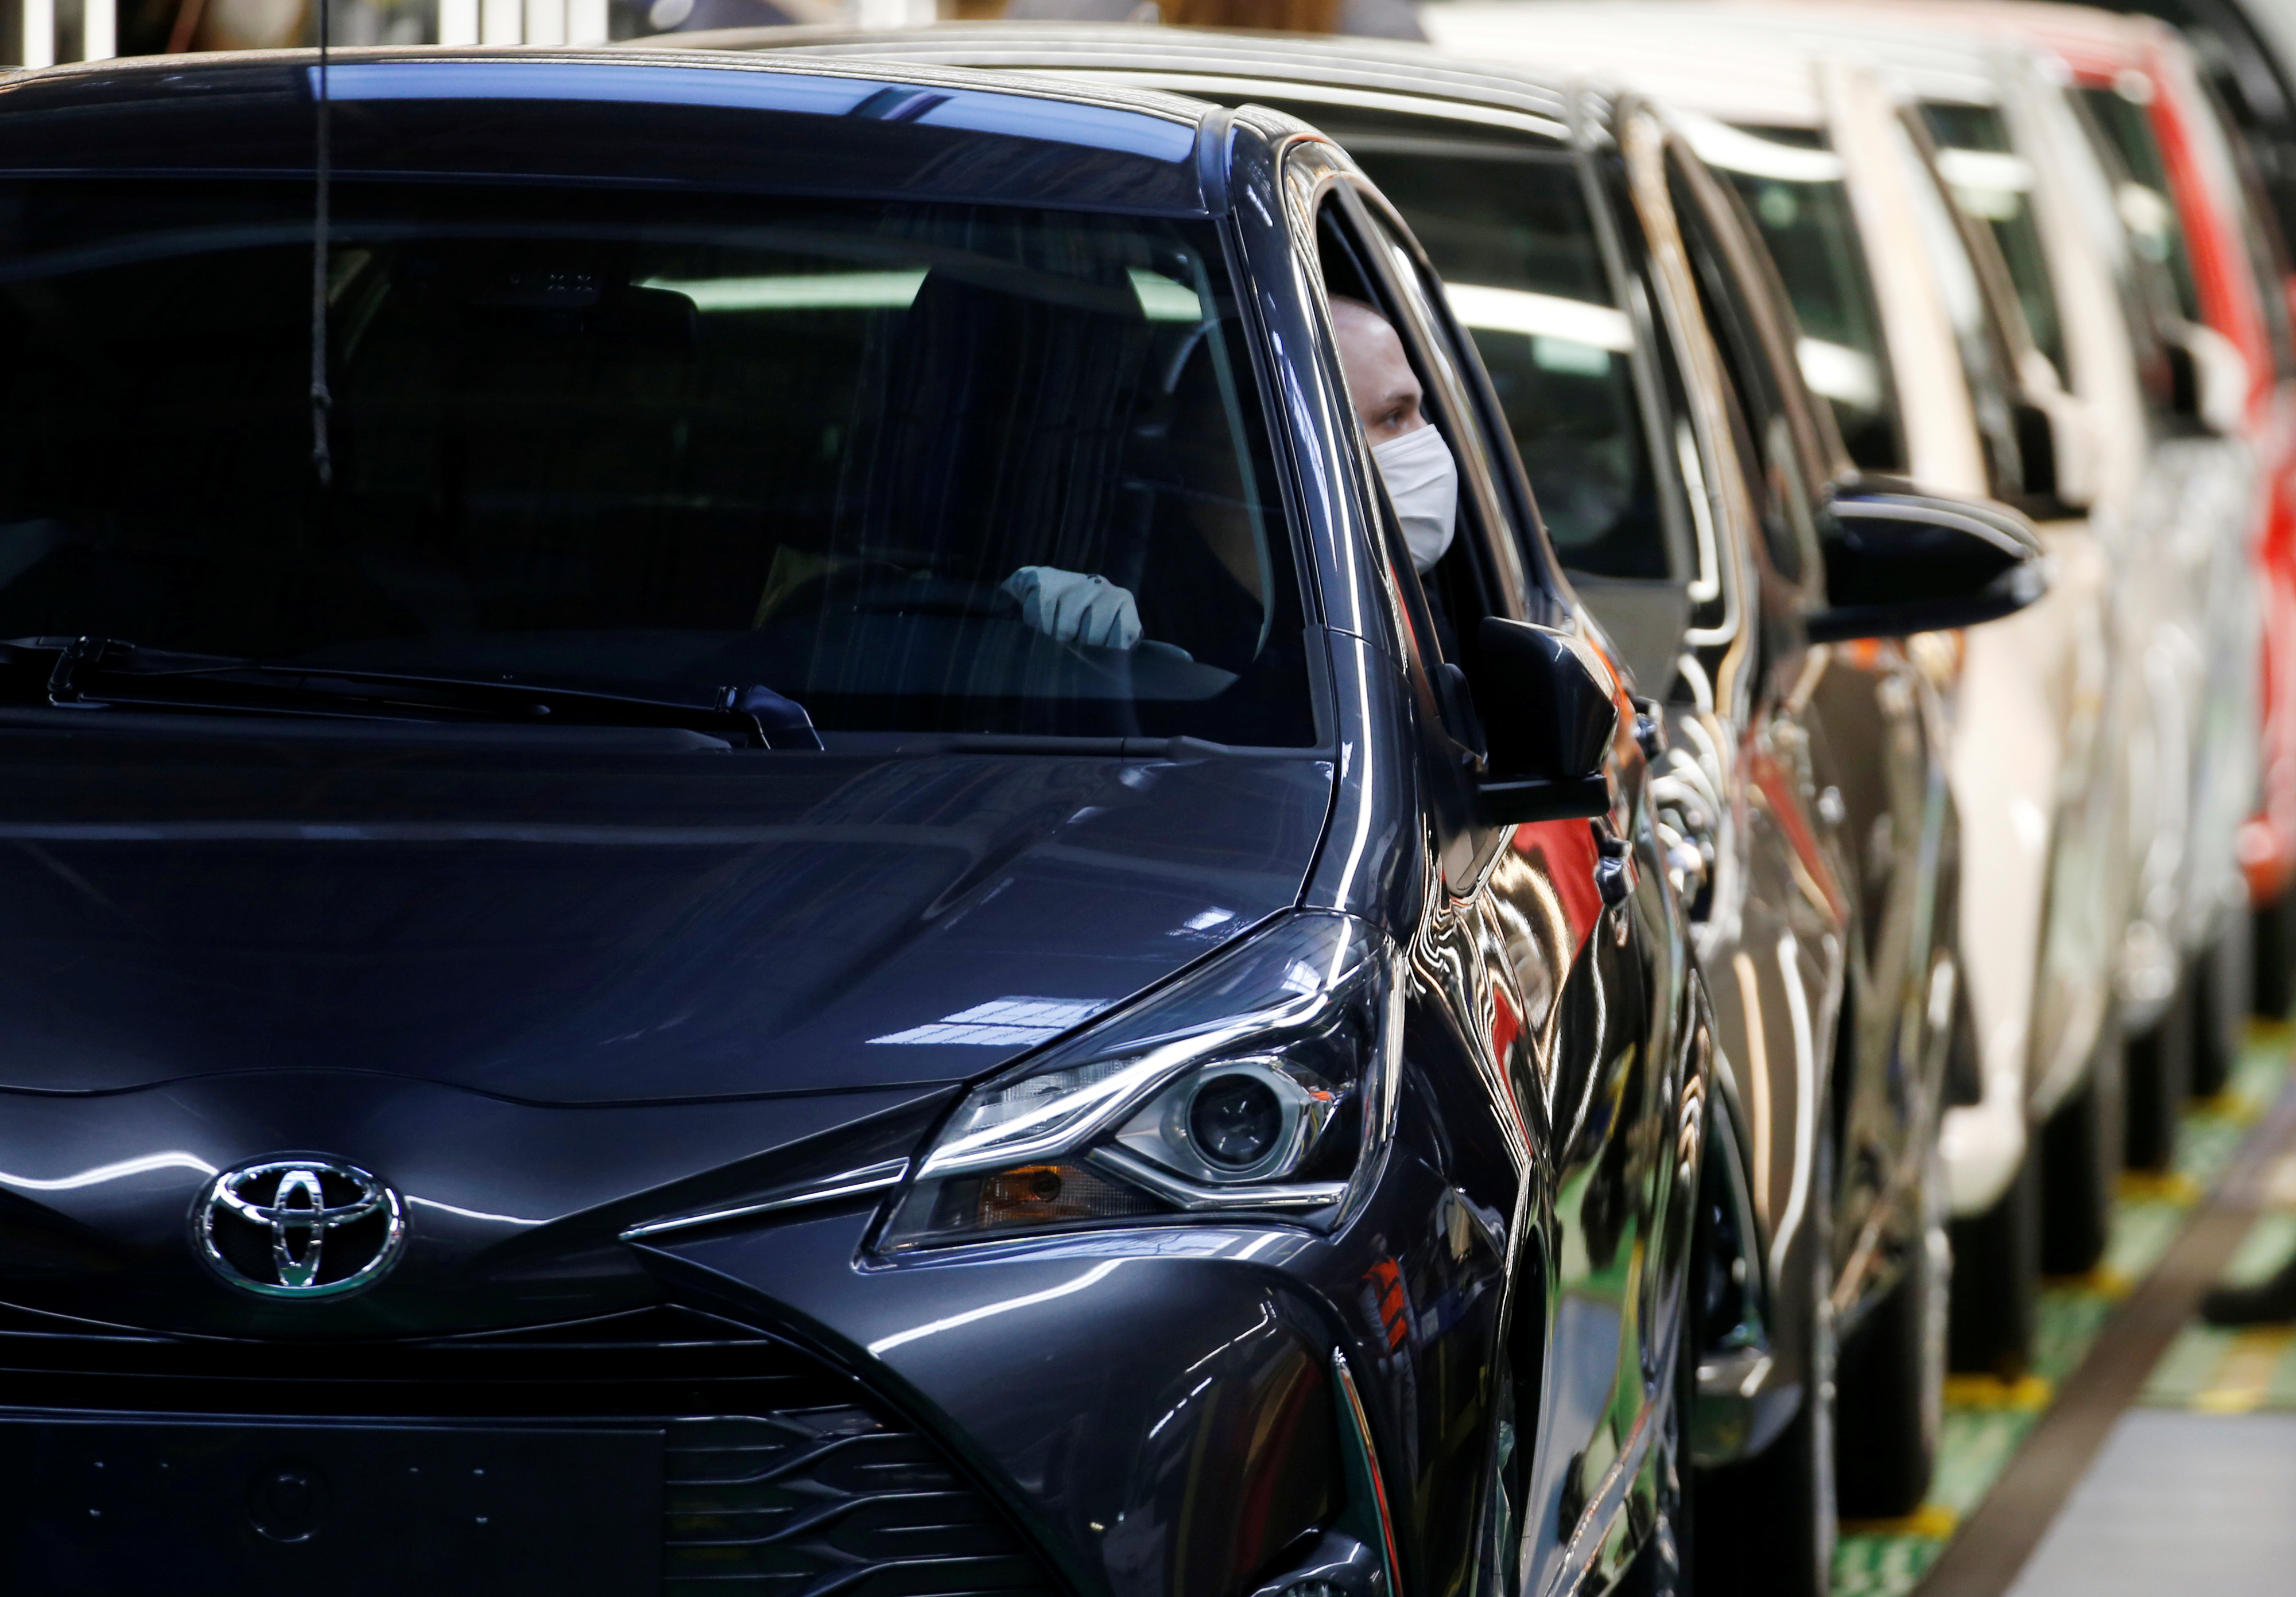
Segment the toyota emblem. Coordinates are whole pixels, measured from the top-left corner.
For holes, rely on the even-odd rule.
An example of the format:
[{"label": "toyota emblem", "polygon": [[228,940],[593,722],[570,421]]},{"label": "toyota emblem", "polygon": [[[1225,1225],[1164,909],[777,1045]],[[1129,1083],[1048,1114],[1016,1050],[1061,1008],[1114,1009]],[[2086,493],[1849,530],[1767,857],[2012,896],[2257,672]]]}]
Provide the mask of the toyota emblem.
[{"label": "toyota emblem", "polygon": [[374,1282],[395,1264],[406,1233],[399,1195],[369,1172],[337,1161],[316,1159],[277,1159],[242,1165],[220,1173],[204,1188],[193,1216],[196,1247],[210,1266],[233,1285],[263,1297],[304,1298],[344,1294]]}]

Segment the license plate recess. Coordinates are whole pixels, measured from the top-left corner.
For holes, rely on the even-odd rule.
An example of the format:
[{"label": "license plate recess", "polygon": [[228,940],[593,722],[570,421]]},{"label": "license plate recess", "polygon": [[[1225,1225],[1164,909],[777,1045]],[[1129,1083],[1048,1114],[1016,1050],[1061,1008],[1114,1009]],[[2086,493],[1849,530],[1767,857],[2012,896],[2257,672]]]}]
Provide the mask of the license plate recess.
[{"label": "license plate recess", "polygon": [[254,1590],[300,1591],[332,1597],[496,1597],[524,1592],[559,1597],[650,1597],[660,1590],[662,1501],[662,1432],[643,1426],[469,1425],[28,1416],[0,1417],[0,1591],[21,1597],[241,1597]]}]

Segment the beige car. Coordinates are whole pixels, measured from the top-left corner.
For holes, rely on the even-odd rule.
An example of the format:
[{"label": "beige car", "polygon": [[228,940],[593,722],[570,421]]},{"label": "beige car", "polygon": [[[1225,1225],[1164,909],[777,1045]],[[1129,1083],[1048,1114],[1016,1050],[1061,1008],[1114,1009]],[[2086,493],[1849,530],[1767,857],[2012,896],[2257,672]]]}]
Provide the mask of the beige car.
[{"label": "beige car", "polygon": [[[2247,451],[2210,427],[2173,417],[2140,376],[2160,354],[2125,191],[2107,169],[2058,72],[1973,8],[1941,29],[1934,10],[1784,2],[1758,12],[1867,62],[1921,111],[1960,209],[1989,234],[2023,331],[2024,384],[2054,417],[2063,497],[2086,505],[2086,520],[2044,530],[2060,566],[2053,601],[1980,637],[1983,650],[2022,650],[2035,692],[1980,700],[1995,710],[2023,710],[1987,728],[1964,717],[1963,790],[1973,795],[1988,767],[2024,771],[2010,804],[2029,804],[2033,777],[2054,774],[2054,799],[2038,817],[2022,814],[2019,841],[2042,837],[2040,936],[2030,938],[2034,851],[1996,864],[2014,874],[1991,894],[1964,885],[2005,960],[2018,936],[2036,953],[2030,986],[2000,979],[1972,940],[1972,994],[2001,1029],[1984,1034],[1980,1102],[1948,1110],[1942,1144],[1958,1217],[1956,1362],[1981,1370],[2018,1364],[2030,1339],[2036,1260],[2046,1274],[2081,1274],[2102,1257],[2117,1145],[2117,1092],[2122,1027],[2145,1036],[2174,984],[2180,906],[2192,894],[2221,893],[2238,807],[2206,803],[2203,790],[2238,796],[2254,786],[2239,746],[2210,749],[2202,726],[2240,684],[2212,680],[2203,662],[2252,651],[2253,608],[2241,597],[2243,504],[2251,469]],[[2237,412],[2236,355],[2205,328],[2170,327],[2213,390],[2194,396],[2201,412]],[[2014,1192],[2006,1181],[2028,1124],[2038,1145],[2021,1167],[2039,1192]]]}]

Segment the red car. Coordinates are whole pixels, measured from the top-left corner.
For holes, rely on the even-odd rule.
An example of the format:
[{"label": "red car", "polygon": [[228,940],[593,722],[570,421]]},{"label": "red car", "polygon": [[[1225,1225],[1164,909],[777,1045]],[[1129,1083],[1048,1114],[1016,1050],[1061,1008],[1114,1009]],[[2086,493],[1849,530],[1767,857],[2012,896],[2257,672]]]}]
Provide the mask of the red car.
[{"label": "red car", "polygon": [[[2225,804],[2238,801],[2245,818],[2233,823],[2237,863],[2260,934],[2254,945],[2275,966],[2264,987],[2280,995],[2296,922],[2296,341],[2291,335],[2291,280],[2278,226],[2255,174],[2183,37],[2158,19],[2014,0],[1939,7],[2009,31],[2062,61],[2103,145],[2122,171],[2125,217],[2158,258],[2161,318],[2216,334],[2187,344],[2201,356],[2197,380],[2230,389],[2212,407],[2256,455],[2253,565],[2262,623],[2260,781],[2254,794],[2205,794],[2207,758],[2197,774],[2189,868],[2206,876],[2220,858]],[[2169,1023],[2131,1039],[2132,1163],[2158,1163],[2185,1087],[2205,1094],[2220,1087],[2236,1051],[2251,988],[2251,939],[2210,933],[2195,923],[2216,909],[2205,882],[2185,905],[2177,944],[2189,960]],[[2236,351],[2238,366],[2208,356]]]}]

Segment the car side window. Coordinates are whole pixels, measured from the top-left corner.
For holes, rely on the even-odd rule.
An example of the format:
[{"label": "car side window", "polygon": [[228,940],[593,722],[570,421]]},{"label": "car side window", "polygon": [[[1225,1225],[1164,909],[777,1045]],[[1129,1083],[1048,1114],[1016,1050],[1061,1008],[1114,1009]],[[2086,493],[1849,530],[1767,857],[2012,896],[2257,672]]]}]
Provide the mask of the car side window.
[{"label": "car side window", "polygon": [[1699,295],[1738,414],[1740,455],[1752,484],[1764,547],[1773,569],[1789,583],[1800,585],[1814,577],[1818,485],[1811,480],[1811,463],[1795,433],[1808,420],[1797,414],[1786,381],[1770,362],[1756,312],[1747,302],[1708,206],[1715,197],[1702,192],[1683,167],[1679,151],[1669,151],[1669,185]]},{"label": "car side window", "polygon": [[[1380,452],[1382,444],[1410,427],[1423,403],[1424,383],[1395,326],[1396,314],[1358,229],[1350,225],[1336,199],[1328,192],[1316,207],[1316,245],[1346,398],[1355,417],[1365,476],[1377,506],[1382,546],[1401,607],[1400,621],[1421,660],[1431,672],[1457,659],[1461,649],[1446,605],[1435,599],[1431,575],[1423,575],[1403,521],[1408,506],[1398,504]],[[1439,515],[1432,521],[1422,513],[1422,547],[1433,556],[1428,570],[1449,556],[1456,529],[1437,551],[1426,533],[1442,536]],[[1442,463],[1432,461],[1437,478]]]},{"label": "car side window", "polygon": [[1460,351],[1436,314],[1424,273],[1390,223],[1334,191],[1318,212],[1318,244],[1343,370],[1375,477],[1395,514],[1390,559],[1414,573],[1419,596],[1427,606],[1437,648],[1428,659],[1462,663],[1472,651],[1474,627],[1483,615],[1521,615],[1526,607],[1524,574],[1493,479],[1490,439],[1481,428],[1463,373]]},{"label": "car side window", "polygon": [[2036,209],[2035,190],[2039,177],[2032,165],[2014,151],[2007,118],[1999,106],[1931,102],[1923,103],[1920,113],[1937,148],[1939,169],[1962,213],[1991,234],[2033,343],[2061,375],[2069,372],[2062,315]]},{"label": "car side window", "polygon": [[1429,361],[1430,419],[1443,427],[1459,460],[1461,557],[1440,574],[1456,583],[1473,572],[1480,587],[1475,597],[1480,614],[1524,614],[1533,578],[1524,567],[1523,552],[1532,513],[1527,502],[1516,502],[1505,479],[1516,472],[1510,439],[1477,403],[1474,387],[1481,364],[1472,344],[1458,333],[1442,299],[1441,291],[1415,250],[1406,247],[1383,206],[1357,194],[1355,209],[1405,319],[1410,323]]},{"label": "car side window", "polygon": [[2084,86],[2074,92],[2088,118],[2090,129],[2118,169],[2120,209],[2141,256],[2161,268],[2167,281],[2175,313],[2189,322],[2200,323],[2202,313],[2190,246],[2174,201],[2165,159],[2147,109],[2153,94],[2150,80],[2134,72],[2112,87]]},{"label": "car side window", "polygon": [[2003,323],[2003,302],[2015,303],[1990,235],[1972,231],[1932,158],[1932,148],[1916,113],[1908,111],[1894,121],[1890,147],[1906,168],[1906,186],[1934,277],[1940,289],[1959,351],[1969,397],[1985,456],[1988,488],[1997,495],[2012,499],[2026,491],[2025,469],[2013,406],[2022,391],[2010,334]]},{"label": "car side window", "polygon": [[1377,130],[1344,140],[1387,199],[1401,212],[1442,277],[1442,297],[1475,346],[1529,482],[1549,544],[1572,577],[1678,583],[1688,567],[1687,536],[1653,468],[1645,389],[1628,285],[1620,280],[1578,154],[1524,139],[1412,139]]},{"label": "car side window", "polygon": [[2122,321],[2132,341],[2147,408],[2156,418],[2169,413],[2177,404],[2176,387],[2167,348],[2170,331],[2185,318],[2183,305],[2191,280],[2180,225],[2165,194],[2140,180],[2129,163],[2128,138],[2146,135],[2136,152],[2152,152],[2144,170],[2158,172],[2157,147],[2149,144],[2149,127],[2140,119],[2132,126],[2120,119],[2114,109],[2125,103],[2115,90],[2067,89],[2063,102],[2103,170],[2113,198],[2113,209],[2126,249],[2116,282],[2121,295]]}]

